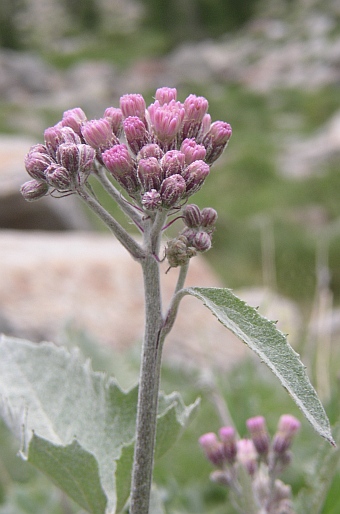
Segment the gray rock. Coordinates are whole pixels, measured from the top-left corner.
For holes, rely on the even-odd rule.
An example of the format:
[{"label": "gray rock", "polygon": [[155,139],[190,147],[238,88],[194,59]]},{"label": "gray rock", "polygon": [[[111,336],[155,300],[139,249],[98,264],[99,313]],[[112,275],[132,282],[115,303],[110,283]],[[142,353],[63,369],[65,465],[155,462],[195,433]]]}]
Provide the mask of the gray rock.
[{"label": "gray rock", "polygon": [[[112,236],[86,233],[55,233],[12,231],[0,231],[0,258],[2,273],[0,277],[0,312],[14,335],[39,340],[46,339],[59,342],[66,325],[83,330],[97,341],[120,352],[141,341],[143,333],[144,313],[142,274],[139,266]],[[203,368],[213,365],[223,369],[228,368],[249,352],[246,347],[221,325],[201,303],[192,297],[184,297],[176,323],[165,344],[165,358],[174,363]],[[275,319],[283,319],[281,330],[297,334],[296,306],[282,300],[278,301],[275,295],[258,291],[243,293],[250,303],[257,305],[262,304],[265,312]],[[202,257],[195,257],[191,262],[187,285],[220,286],[219,281]],[[179,270],[173,269],[165,274],[167,266],[165,262],[161,269],[164,307],[171,298]]]}]

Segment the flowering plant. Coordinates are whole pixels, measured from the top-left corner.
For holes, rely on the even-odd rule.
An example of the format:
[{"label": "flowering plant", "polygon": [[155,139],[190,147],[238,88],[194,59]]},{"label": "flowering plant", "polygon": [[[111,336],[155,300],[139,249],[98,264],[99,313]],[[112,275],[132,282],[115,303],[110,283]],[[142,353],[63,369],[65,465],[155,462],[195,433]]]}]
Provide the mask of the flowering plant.
[{"label": "flowering plant", "polygon": [[[22,455],[45,473],[86,510],[95,514],[120,512],[128,501],[130,514],[145,514],[149,512],[154,457],[166,451],[197,408],[197,402],[186,408],[177,392],[167,396],[159,393],[162,348],[166,337],[174,324],[181,299],[187,294],[198,298],[223,324],[258,354],[276,375],[319,434],[333,444],[328,419],[297,355],[271,321],[266,320],[227,289],[184,287],[190,259],[211,248],[217,213],[212,207],[200,208],[188,201],[204,184],[215,161],[220,157],[231,136],[231,125],[222,121],[211,122],[206,98],[189,95],[183,103],[177,100],[177,89],[163,87],[157,90],[154,102],[147,107],[144,98],[137,93],[121,96],[119,108],[108,107],[100,119],[89,121],[81,108],[75,108],[65,112],[61,121],[44,132],[44,144],[33,145],[26,156],[25,167],[31,178],[20,189],[25,200],[35,201],[48,194],[52,196],[78,195],[109,228],[131,256],[142,266],[145,295],[145,328],[142,352],[139,387],[123,393],[114,380],[92,372],[89,365],[81,362],[78,355],[46,343],[37,346],[25,341],[1,338],[1,373],[0,392],[3,398],[3,416],[15,432],[22,425]],[[90,178],[96,179],[139,231],[142,241],[130,234],[101,204],[91,188]],[[160,264],[166,258],[170,269],[179,268],[172,298],[166,309],[162,308]],[[168,227],[179,220],[183,222],[178,234],[162,247],[162,238]],[[20,380],[14,370],[21,369]]]}]

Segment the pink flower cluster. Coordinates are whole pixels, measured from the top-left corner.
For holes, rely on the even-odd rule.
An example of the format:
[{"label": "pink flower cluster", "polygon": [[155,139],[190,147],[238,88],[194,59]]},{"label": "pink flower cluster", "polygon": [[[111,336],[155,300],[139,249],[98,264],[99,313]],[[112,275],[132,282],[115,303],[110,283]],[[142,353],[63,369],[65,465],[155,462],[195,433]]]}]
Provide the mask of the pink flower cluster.
[{"label": "pink flower cluster", "polygon": [[138,206],[148,212],[163,209],[170,209],[177,206],[201,188],[210,171],[210,167],[222,153],[231,136],[231,128],[228,123],[220,121],[212,122],[208,111],[208,102],[205,98],[190,94],[183,103],[177,101],[177,89],[164,87],[156,91],[154,102],[147,107],[143,96],[139,94],[128,94],[121,97],[119,108],[111,107],[106,109],[102,118],[88,121],[85,114],[80,107],[64,112],[62,121],[44,132],[45,141],[43,145],[34,145],[26,156],[25,167],[32,179],[20,188],[26,200],[35,200],[54,190],[61,192],[75,192],[86,184],[90,173],[96,173],[98,166],[104,166],[117,182],[134,200]]},{"label": "pink flower cluster", "polygon": [[267,429],[265,420],[261,415],[248,419],[246,424],[251,438],[237,439],[234,428],[229,426],[223,427],[219,430],[218,436],[214,433],[206,433],[200,437],[199,442],[206,456],[217,469],[211,475],[211,479],[226,486],[239,493],[240,482],[239,475],[240,467],[246,470],[251,479],[253,495],[260,511],[272,514],[280,513],[285,514],[291,513],[291,488],[281,482],[278,477],[291,461],[291,454],[290,450],[293,439],[300,427],[300,422],[294,417],[290,415],[282,415],[279,421],[275,435],[271,440]]}]

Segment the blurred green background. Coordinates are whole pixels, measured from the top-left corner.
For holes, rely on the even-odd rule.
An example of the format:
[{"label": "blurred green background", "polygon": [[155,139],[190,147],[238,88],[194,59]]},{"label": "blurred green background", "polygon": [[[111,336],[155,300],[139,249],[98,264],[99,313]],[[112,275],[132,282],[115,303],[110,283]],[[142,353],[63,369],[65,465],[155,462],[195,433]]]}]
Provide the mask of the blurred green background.
[{"label": "blurred green background", "polygon": [[[320,305],[322,293],[327,293],[331,306],[332,365],[325,370],[332,391],[323,398],[332,423],[339,417],[339,359],[340,247],[340,6],[337,0],[172,0],[2,0],[0,7],[0,72],[9,57],[32,56],[51,71],[51,84],[40,90],[37,85],[26,95],[25,84],[0,83],[0,133],[31,135],[41,141],[43,128],[59,121],[63,110],[77,106],[66,103],[74,97],[65,95],[65,105],[48,102],[80,63],[105,63],[110,65],[115,79],[100,99],[80,97],[85,111],[112,96],[112,104],[116,106],[120,95],[126,92],[142,92],[149,104],[156,88],[163,86],[177,87],[180,101],[191,93],[207,97],[212,118],[228,121],[233,126],[233,135],[226,152],[214,167],[204,187],[194,198],[200,207],[213,206],[219,214],[213,249],[206,256],[225,286],[233,288],[266,287],[293,300],[305,319],[300,350],[311,333],[307,326]],[[198,450],[196,441],[201,432],[219,429],[218,417],[198,377],[175,370],[164,369],[163,386],[168,392],[174,387],[179,388],[189,402],[199,389],[204,401],[200,417],[177,446],[155,469],[159,483],[167,487],[165,495],[168,512],[225,513],[225,490],[208,482],[209,467]],[[271,377],[259,371],[256,361],[241,365],[227,377],[218,375],[217,382],[240,432],[244,434],[246,417],[268,413],[268,425],[273,432],[279,415],[287,411],[297,414],[292,402]],[[65,513],[78,511],[57,493],[49,489],[32,474],[10,462],[6,432],[3,428],[1,461],[0,514],[23,513]],[[306,424],[297,445],[297,464],[290,476],[295,492],[303,483],[305,470],[319,441]],[[328,514],[340,512],[340,503],[335,493],[340,482],[337,475],[323,512]],[[311,378],[318,382],[317,356],[322,350],[322,337],[309,352]],[[35,491],[31,507],[24,491]],[[26,484],[21,494],[12,481]],[[86,77],[95,83],[98,79],[95,74]],[[102,116],[100,112],[90,112],[93,117]]]}]

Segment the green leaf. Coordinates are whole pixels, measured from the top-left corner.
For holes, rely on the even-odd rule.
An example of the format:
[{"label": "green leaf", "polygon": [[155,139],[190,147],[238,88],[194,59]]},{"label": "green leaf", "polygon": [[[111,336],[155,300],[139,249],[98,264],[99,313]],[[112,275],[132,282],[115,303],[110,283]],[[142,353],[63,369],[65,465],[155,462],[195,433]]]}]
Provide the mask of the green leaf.
[{"label": "green leaf", "polygon": [[[128,448],[131,456],[134,443],[136,410],[138,392],[137,387],[125,392],[120,389],[115,380],[92,370],[89,361],[83,363],[77,351],[68,352],[64,347],[58,347],[50,343],[35,344],[22,340],[3,336],[0,340],[0,397],[3,417],[14,433],[22,435],[21,455],[46,474],[63,490],[84,509],[94,514],[110,514],[116,512],[117,500],[120,506],[128,498],[132,460],[118,469],[116,482],[115,471],[123,450]],[[195,409],[196,404],[186,408],[179,396],[160,397],[159,424],[159,435],[161,442],[156,449],[156,453],[162,453],[170,447]],[[170,424],[173,431],[172,438],[162,437],[162,431],[167,429]]]},{"label": "green leaf", "polygon": [[300,360],[298,355],[288,343],[285,336],[276,328],[275,323],[264,318],[254,309],[238,298],[228,289],[190,287],[180,291],[181,295],[190,295],[200,299],[209,310],[216,316],[219,321],[252,349],[279,379],[281,383],[286,389],[317,432],[332,444],[335,445],[331,432],[329,421],[322,405],[305,371],[305,367]]}]

